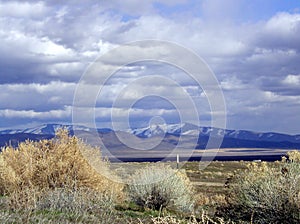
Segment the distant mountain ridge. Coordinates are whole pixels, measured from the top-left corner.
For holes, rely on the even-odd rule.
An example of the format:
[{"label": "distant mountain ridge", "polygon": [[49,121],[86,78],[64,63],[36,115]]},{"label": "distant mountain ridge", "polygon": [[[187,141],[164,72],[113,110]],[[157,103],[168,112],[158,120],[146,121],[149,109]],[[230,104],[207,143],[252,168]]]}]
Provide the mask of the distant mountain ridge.
[{"label": "distant mountain ridge", "polygon": [[44,124],[32,128],[20,129],[12,129],[4,130],[0,131],[0,135],[3,134],[17,134],[23,133],[41,135],[55,135],[55,133],[58,129],[63,128],[67,129],[68,130],[73,133],[74,130],[78,130],[91,131],[91,129],[87,127],[83,126],[75,125],[71,125],[65,124],[67,125],[61,124]]},{"label": "distant mountain ridge", "polygon": [[257,132],[242,130],[231,130],[209,127],[199,127],[192,124],[185,123],[183,124],[155,125],[150,127],[130,130],[127,131],[139,137],[146,138],[152,137],[156,135],[168,134],[177,135],[194,135],[209,136],[212,132],[217,133],[220,137],[224,136],[224,138],[231,138],[247,140],[264,141],[271,141],[280,142],[287,141],[296,143],[300,143],[300,135],[291,135],[272,132],[263,133],[261,132]]},{"label": "distant mountain ridge", "polygon": [[97,144],[95,138],[100,138],[107,144],[117,148],[126,148],[117,138],[116,133],[120,134],[128,139],[142,145],[147,141],[150,142],[150,141],[154,142],[159,137],[163,139],[163,143],[162,146],[166,148],[173,147],[179,142],[180,137],[184,143],[182,147],[190,147],[190,142],[194,141],[198,142],[196,148],[205,148],[209,137],[214,138],[223,138],[223,141],[221,145],[222,148],[236,148],[240,147],[249,148],[274,148],[278,147],[283,148],[295,148],[300,149],[300,135],[292,135],[270,132],[266,133],[241,130],[231,130],[209,127],[199,127],[195,125],[187,123],[182,123],[180,124],[169,124],[153,125],[143,128],[136,128],[128,130],[112,130],[108,128],[94,129],[80,125],[58,124],[46,124],[31,128],[21,129],[10,129],[0,131],[0,146],[4,146],[10,144],[16,145],[20,142],[26,139],[37,140],[53,137],[59,128],[64,128],[68,129],[71,135],[78,134],[80,138],[88,135],[88,133],[98,133],[98,135],[88,139],[93,144]]}]

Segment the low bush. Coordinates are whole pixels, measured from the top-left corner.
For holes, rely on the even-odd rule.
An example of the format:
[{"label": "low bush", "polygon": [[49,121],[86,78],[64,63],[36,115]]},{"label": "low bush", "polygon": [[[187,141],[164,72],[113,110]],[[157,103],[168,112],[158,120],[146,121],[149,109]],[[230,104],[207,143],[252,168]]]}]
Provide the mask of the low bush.
[{"label": "low bush", "polygon": [[208,216],[205,212],[202,212],[201,216],[197,218],[194,216],[191,217],[187,219],[181,219],[177,217],[171,216],[156,217],[151,220],[153,223],[154,224],[235,224],[231,221],[224,221],[223,219],[219,218],[213,219]]},{"label": "low bush", "polygon": [[271,164],[265,162],[259,163],[252,163],[249,165],[247,170],[235,176],[229,184],[226,207],[219,208],[219,215],[238,221],[244,220],[253,223],[300,223],[300,163],[296,162],[287,162],[285,160]]},{"label": "low bush", "polygon": [[52,140],[42,140],[38,142],[28,141],[19,144],[18,148],[5,147],[0,154],[0,194],[9,196],[15,206],[29,206],[29,203],[34,204],[39,195],[45,192],[57,189],[69,189],[73,190],[83,188],[88,188],[104,195],[109,195],[116,198],[121,198],[123,194],[123,185],[112,181],[118,178],[109,170],[108,163],[102,160],[100,156],[100,150],[92,147],[85,144],[75,136],[71,137],[66,130],[60,130]]},{"label": "low bush", "polygon": [[101,194],[90,189],[84,188],[74,190],[66,189],[60,189],[56,188],[58,189],[51,190],[42,194],[38,199],[36,205],[36,210],[58,211],[66,213],[82,213],[80,214],[89,213],[95,213],[93,214],[102,213],[105,211],[112,211],[114,207],[114,202],[110,196]]},{"label": "low bush", "polygon": [[[121,223],[124,221],[117,221],[121,218],[114,209],[114,202],[112,198],[90,189],[86,189],[82,188],[73,190],[64,188],[61,189],[57,188],[39,194],[35,201],[34,206],[24,207],[18,210],[11,210],[10,197],[5,200],[1,201],[0,219],[0,223],[111,223]],[[31,188],[32,199],[35,192]]]},{"label": "low bush", "polygon": [[[292,150],[294,151],[289,151],[287,154],[288,160],[292,162],[300,162],[300,152],[296,150]],[[283,158],[284,160],[286,159],[284,158]]]},{"label": "low bush", "polygon": [[158,210],[165,208],[169,208],[187,211],[192,209],[194,204],[192,196],[193,196],[193,191],[191,183],[184,171],[180,170],[181,171],[172,169],[169,165],[156,163],[155,165],[151,165],[138,171],[131,176],[131,182],[128,187],[129,196],[135,203],[143,208],[148,208]]}]

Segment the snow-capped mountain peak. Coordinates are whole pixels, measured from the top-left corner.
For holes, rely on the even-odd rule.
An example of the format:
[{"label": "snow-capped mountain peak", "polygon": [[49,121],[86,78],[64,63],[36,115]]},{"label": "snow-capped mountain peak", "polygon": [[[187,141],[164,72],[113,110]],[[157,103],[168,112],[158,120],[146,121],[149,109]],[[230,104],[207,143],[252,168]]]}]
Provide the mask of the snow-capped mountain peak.
[{"label": "snow-capped mountain peak", "polygon": [[182,123],[178,124],[158,124],[147,126],[149,127],[131,129],[126,131],[128,132],[142,138],[147,138],[162,135],[170,134],[179,136],[180,135],[190,134],[199,133],[198,129],[200,129],[198,127],[190,124],[185,123]]},{"label": "snow-capped mountain peak", "polygon": [[13,134],[24,133],[28,134],[45,135],[55,135],[55,132],[59,129],[63,128],[68,130],[70,133],[74,131],[91,131],[91,129],[87,127],[78,125],[60,124],[43,124],[35,127],[23,129],[12,129],[0,131],[0,134]]},{"label": "snow-capped mountain peak", "polygon": [[[278,142],[289,142],[300,143],[300,135],[290,135],[271,132],[266,133],[249,131],[243,130],[231,130],[218,128],[208,127],[203,127],[195,125],[188,123],[181,123],[177,124],[154,124],[147,127],[130,129],[131,130],[123,130],[123,131],[134,135],[140,138],[151,138],[157,136],[163,136],[170,135],[177,136],[204,137],[212,136],[215,137],[220,137],[226,139],[235,139],[255,141]],[[57,130],[61,128],[65,128],[69,130],[70,134],[75,134],[73,133],[77,131],[81,131],[90,132],[95,131],[95,129],[79,125],[61,124],[45,124],[34,127],[25,129],[14,129],[4,130],[0,131],[0,135],[15,134],[22,134],[49,135],[53,136]],[[96,129],[100,133],[105,133],[114,132],[114,130],[108,129]]]}]

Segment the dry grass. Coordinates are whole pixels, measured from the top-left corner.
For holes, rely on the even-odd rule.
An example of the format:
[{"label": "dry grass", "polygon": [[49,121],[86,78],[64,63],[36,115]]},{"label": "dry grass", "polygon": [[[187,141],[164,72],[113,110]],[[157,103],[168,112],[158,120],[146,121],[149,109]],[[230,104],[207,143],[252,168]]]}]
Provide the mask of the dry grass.
[{"label": "dry grass", "polygon": [[[116,199],[122,197],[123,193],[123,186],[111,180],[118,178],[110,172],[108,167],[108,163],[102,160],[100,156],[100,150],[89,146],[85,144],[77,138],[68,136],[67,130],[60,130],[54,139],[48,140],[44,140],[37,142],[27,141],[19,145],[17,149],[7,147],[0,153],[0,191],[1,195],[8,195],[11,199],[15,199],[15,206],[27,206],[41,194],[50,190],[59,188],[72,189],[88,188],[97,192],[115,197]],[[88,157],[94,158],[92,162],[89,161]]]},{"label": "dry grass", "polygon": [[158,217],[152,218],[152,220],[153,224],[234,224],[234,222],[230,221],[226,221],[220,218],[217,218],[213,219],[206,214],[206,212],[202,211],[201,215],[198,217],[192,215],[191,217],[183,219],[173,216],[168,216]]},{"label": "dry grass", "polygon": [[32,200],[31,203],[25,203],[32,205],[27,207],[15,206],[16,209],[11,210],[12,206],[11,201],[16,202],[21,200],[16,200],[12,197],[7,197],[1,203],[0,223],[111,223],[118,218],[118,215],[114,209],[114,202],[111,197],[99,193],[90,189],[83,189],[83,188],[74,190],[62,188],[64,189],[57,188],[41,193],[40,192],[38,197],[33,196],[37,192],[31,191],[26,192],[32,196],[27,198]]}]

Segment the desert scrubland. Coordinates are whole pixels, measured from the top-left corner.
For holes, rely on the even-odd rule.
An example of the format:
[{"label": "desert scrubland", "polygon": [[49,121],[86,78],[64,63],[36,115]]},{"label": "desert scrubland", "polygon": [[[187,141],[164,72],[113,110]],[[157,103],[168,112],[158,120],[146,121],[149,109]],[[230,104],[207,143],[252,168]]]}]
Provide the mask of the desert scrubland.
[{"label": "desert scrubland", "polygon": [[66,131],[60,130],[54,139],[36,142],[30,141],[22,143],[15,149],[9,147],[3,148],[0,157],[0,223],[7,223],[300,223],[300,157],[297,151],[288,152],[280,161],[272,162],[219,161],[212,162],[206,167],[201,166],[201,162],[180,162],[178,168],[176,162],[140,163],[114,163],[101,159],[101,153],[98,149],[87,145],[75,136],[71,137]]}]

